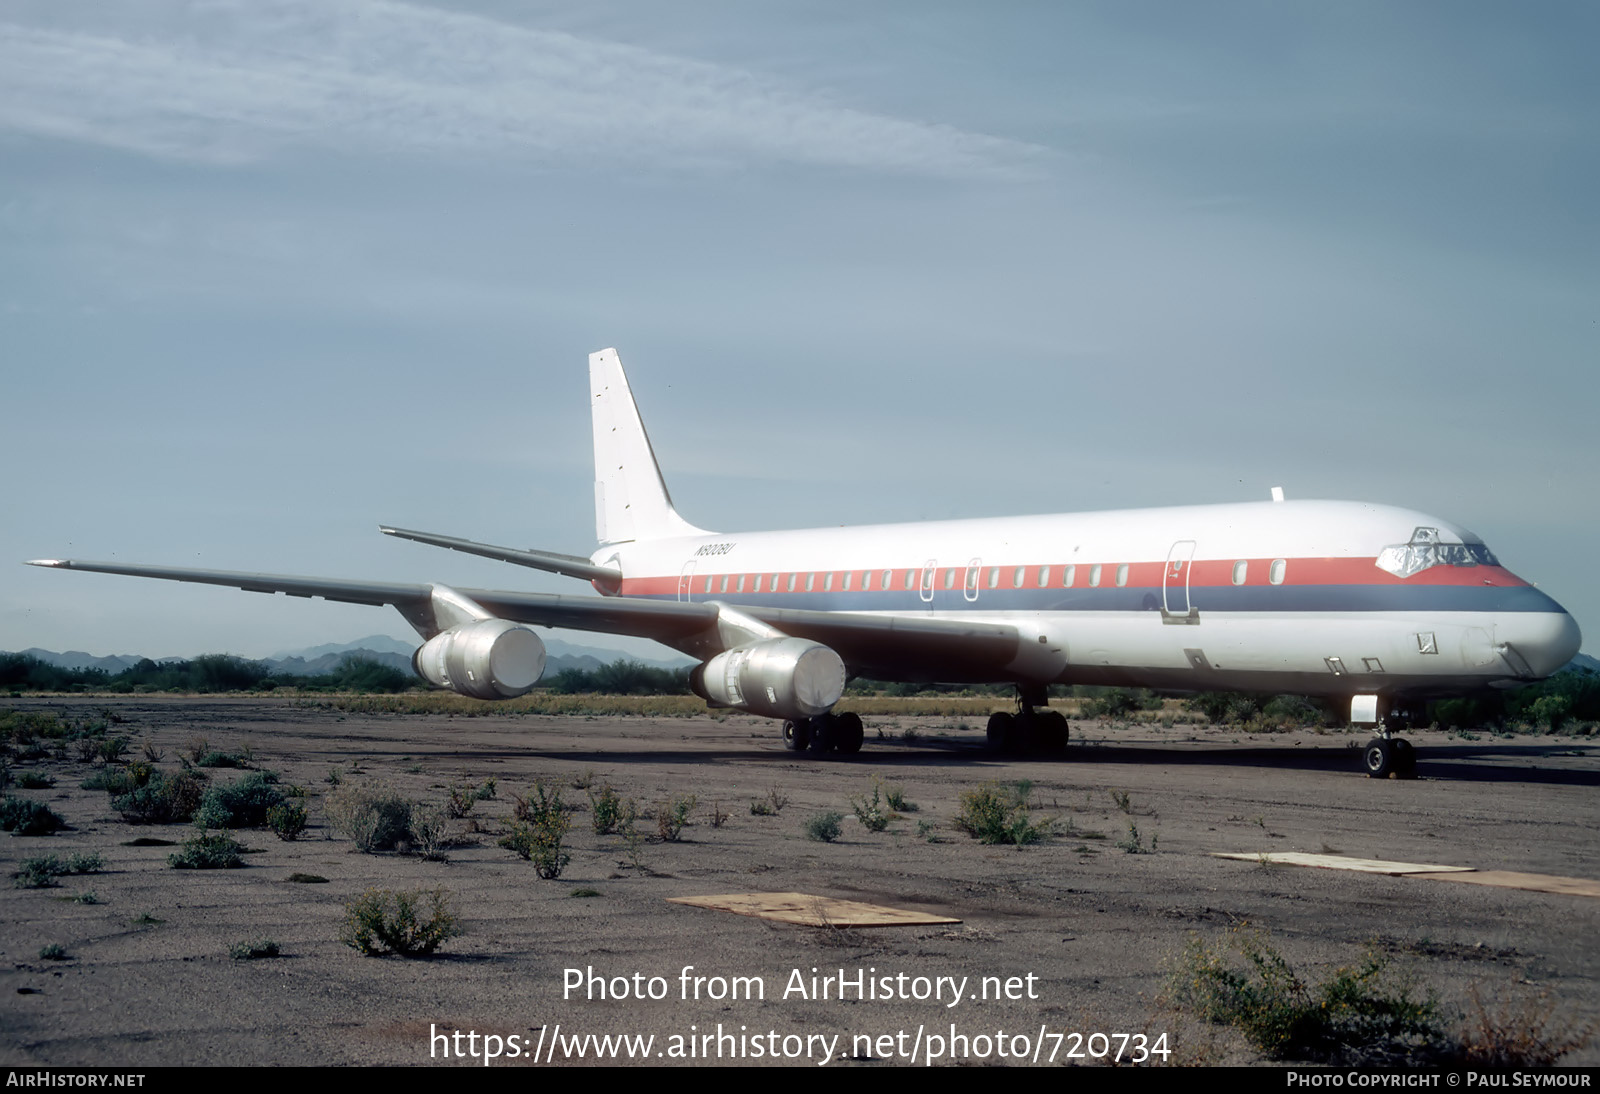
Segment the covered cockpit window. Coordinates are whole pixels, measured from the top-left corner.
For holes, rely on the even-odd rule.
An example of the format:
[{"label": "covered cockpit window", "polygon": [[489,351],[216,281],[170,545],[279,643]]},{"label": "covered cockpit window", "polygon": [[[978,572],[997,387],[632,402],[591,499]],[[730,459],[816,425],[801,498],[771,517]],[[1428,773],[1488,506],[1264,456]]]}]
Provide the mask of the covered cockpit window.
[{"label": "covered cockpit window", "polygon": [[1376,561],[1378,567],[1401,578],[1407,578],[1435,566],[1446,565],[1465,567],[1480,565],[1499,565],[1497,560],[1484,544],[1459,542],[1453,543],[1443,542],[1439,529],[1428,527],[1417,527],[1408,543],[1384,547]]}]

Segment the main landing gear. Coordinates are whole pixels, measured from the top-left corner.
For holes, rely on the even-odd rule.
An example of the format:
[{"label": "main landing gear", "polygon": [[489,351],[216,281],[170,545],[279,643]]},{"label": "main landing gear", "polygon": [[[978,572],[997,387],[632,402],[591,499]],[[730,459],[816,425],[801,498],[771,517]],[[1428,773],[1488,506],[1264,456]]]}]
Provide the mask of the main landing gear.
[{"label": "main landing gear", "polygon": [[864,739],[864,726],[858,714],[848,712],[841,714],[829,713],[806,719],[785,720],[781,729],[785,748],[794,751],[807,751],[818,754],[836,751],[849,754],[859,752]]},{"label": "main landing gear", "polygon": [[988,746],[992,751],[1003,754],[1027,753],[1051,755],[1066,751],[1069,733],[1067,720],[1059,711],[1034,709],[1046,705],[1048,697],[1043,688],[1021,687],[1019,691],[1019,709],[1018,713],[996,712],[989,719],[986,733]]}]

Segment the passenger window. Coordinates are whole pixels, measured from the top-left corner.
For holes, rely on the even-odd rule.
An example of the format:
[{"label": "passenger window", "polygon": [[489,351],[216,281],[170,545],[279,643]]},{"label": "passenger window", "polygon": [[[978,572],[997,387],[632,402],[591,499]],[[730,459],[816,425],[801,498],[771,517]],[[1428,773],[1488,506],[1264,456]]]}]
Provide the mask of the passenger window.
[{"label": "passenger window", "polygon": [[1049,584],[1050,570],[1050,566],[1043,566],[1039,569],[1038,576],[1038,584],[1040,588],[1047,588]]},{"label": "passenger window", "polygon": [[1115,576],[1115,582],[1118,587],[1126,586],[1128,577],[1129,568],[1129,564],[1120,564],[1117,568]]},{"label": "passenger window", "polygon": [[762,591],[764,575],[758,574],[754,578],[753,592],[758,593]]},{"label": "passenger window", "polygon": [[843,572],[841,587],[842,591],[850,591],[852,583],[852,572]]},{"label": "passenger window", "polygon": [[1248,570],[1248,564],[1247,560],[1239,560],[1234,563],[1232,571],[1232,583],[1235,585],[1242,585],[1246,582]]},{"label": "passenger window", "polygon": [[833,587],[834,577],[834,573],[830,572],[824,576],[824,591],[831,591]]},{"label": "passenger window", "polygon": [[710,574],[705,577],[703,592],[706,593],[711,593],[714,579]]},{"label": "passenger window", "polygon": [[805,590],[808,592],[814,591],[815,573],[808,573],[806,577],[805,586]]},{"label": "passenger window", "polygon": [[1022,566],[1018,566],[1014,571],[1013,576],[1013,588],[1021,588],[1025,585],[1026,568]]},{"label": "passenger window", "polygon": [[1063,587],[1072,587],[1075,579],[1075,565],[1066,565],[1063,571]]},{"label": "passenger window", "polygon": [[1088,583],[1090,587],[1098,587],[1100,583],[1102,567],[1100,564],[1095,564],[1090,568],[1089,579]]},{"label": "passenger window", "polygon": [[1272,584],[1279,585],[1283,583],[1285,577],[1286,565],[1286,560],[1282,559],[1276,559],[1271,564],[1269,571],[1269,579]]},{"label": "passenger window", "polygon": [[1000,569],[997,567],[993,567],[989,570],[988,579],[988,587],[993,589],[998,587],[1000,575]]},{"label": "passenger window", "polygon": [[792,572],[788,577],[786,591],[791,592],[795,591],[798,575]]},{"label": "passenger window", "polygon": [[719,591],[725,594],[728,590],[729,576],[725,574],[721,576],[719,586]]},{"label": "passenger window", "polygon": [[882,574],[881,586],[883,590],[888,590],[891,588],[892,574],[892,570],[884,570]]},{"label": "passenger window", "polygon": [[736,593],[742,593],[745,591],[746,579],[746,575],[740,574],[737,579],[736,588]]},{"label": "passenger window", "polygon": [[905,573],[904,580],[904,588],[908,590],[913,589],[916,583],[916,571],[908,569]]}]

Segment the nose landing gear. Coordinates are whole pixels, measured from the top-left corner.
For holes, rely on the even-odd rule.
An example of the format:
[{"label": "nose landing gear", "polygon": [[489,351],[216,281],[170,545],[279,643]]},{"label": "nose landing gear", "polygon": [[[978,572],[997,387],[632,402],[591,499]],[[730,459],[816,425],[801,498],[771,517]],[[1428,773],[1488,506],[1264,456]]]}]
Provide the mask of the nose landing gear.
[{"label": "nose landing gear", "polygon": [[1377,727],[1377,734],[1368,742],[1363,751],[1363,767],[1369,777],[1410,779],[1416,776],[1417,752],[1409,740],[1391,735],[1391,727],[1398,729],[1408,728],[1412,723],[1411,717],[1403,711],[1393,709]]}]

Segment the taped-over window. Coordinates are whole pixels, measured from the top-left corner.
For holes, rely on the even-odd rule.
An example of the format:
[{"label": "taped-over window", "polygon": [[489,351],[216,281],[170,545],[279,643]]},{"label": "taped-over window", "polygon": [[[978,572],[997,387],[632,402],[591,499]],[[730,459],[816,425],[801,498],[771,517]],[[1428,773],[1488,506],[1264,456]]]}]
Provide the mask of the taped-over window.
[{"label": "taped-over window", "polygon": [[1439,529],[1420,526],[1414,529],[1410,542],[1384,547],[1375,562],[1378,567],[1403,579],[1439,565],[1470,567],[1478,565],[1499,565],[1497,560],[1483,543],[1442,542]]}]

